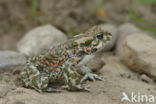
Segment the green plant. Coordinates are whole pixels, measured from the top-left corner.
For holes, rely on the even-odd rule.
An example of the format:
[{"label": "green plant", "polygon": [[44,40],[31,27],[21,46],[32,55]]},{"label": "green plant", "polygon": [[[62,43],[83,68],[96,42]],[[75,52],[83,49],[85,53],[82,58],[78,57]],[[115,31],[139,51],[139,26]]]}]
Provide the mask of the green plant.
[{"label": "green plant", "polygon": [[38,20],[40,25],[42,25],[47,24],[47,23],[46,19],[43,18],[39,18]]},{"label": "green plant", "polygon": [[0,76],[0,80],[3,80],[2,76]]},{"label": "green plant", "polygon": [[36,14],[38,7],[38,0],[32,0],[32,1],[31,14],[34,15]]},{"label": "green plant", "polygon": [[88,20],[91,16],[95,15],[97,11],[102,5],[104,1],[105,0],[97,0],[97,4],[92,8],[91,9],[87,16],[86,15],[86,19],[84,20]]},{"label": "green plant", "polygon": [[8,83],[11,81],[9,79],[5,79],[5,82]]},{"label": "green plant", "polygon": [[154,23],[150,25],[154,25],[152,26],[151,26],[147,23],[148,22],[144,20],[135,10],[136,9],[134,9],[130,7],[129,8],[130,13],[131,11],[132,16],[135,20],[136,21],[139,23],[140,28],[142,28],[144,30],[150,31],[154,33],[156,33],[156,24]]},{"label": "green plant", "polygon": [[139,2],[146,4],[152,4],[156,3],[156,0],[139,0]]},{"label": "green plant", "polygon": [[47,20],[43,17],[45,17],[45,14],[43,12],[39,11],[38,10],[39,6],[38,8],[39,0],[32,0],[31,13],[31,18],[37,22],[38,23],[40,24],[38,25],[43,25],[47,23]]},{"label": "green plant", "polygon": [[132,14],[134,19],[141,24],[145,24],[145,22],[142,18],[133,8],[129,7],[129,9],[131,13]]}]

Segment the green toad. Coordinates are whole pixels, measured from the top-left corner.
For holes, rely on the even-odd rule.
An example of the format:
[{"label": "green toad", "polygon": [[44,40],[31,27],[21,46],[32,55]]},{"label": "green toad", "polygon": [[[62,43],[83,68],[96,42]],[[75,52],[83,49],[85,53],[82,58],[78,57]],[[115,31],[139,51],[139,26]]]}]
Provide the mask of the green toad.
[{"label": "green toad", "polygon": [[[29,58],[24,68],[21,73],[23,83],[24,83],[25,87],[32,88],[40,92],[45,91],[51,92],[55,92],[59,91],[59,90],[52,87],[50,83],[64,82],[64,84],[68,86],[66,87],[70,90],[76,90],[89,91],[89,87],[81,83],[88,79],[92,80],[96,79],[101,80],[103,80],[103,77],[101,77],[95,74],[93,74],[91,70],[83,64],[84,62],[85,56],[93,54],[102,48],[105,44],[107,42],[111,41],[112,36],[109,32],[102,30],[100,26],[95,26],[86,32],[79,35],[75,36],[74,37],[63,44],[54,47],[47,52],[44,53],[38,56]],[[81,79],[80,75],[84,76]]]}]

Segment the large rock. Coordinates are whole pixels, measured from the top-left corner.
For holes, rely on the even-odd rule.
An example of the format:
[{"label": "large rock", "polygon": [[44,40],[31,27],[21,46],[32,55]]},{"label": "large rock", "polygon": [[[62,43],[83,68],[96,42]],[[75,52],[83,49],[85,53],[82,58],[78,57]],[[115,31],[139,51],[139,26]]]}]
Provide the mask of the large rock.
[{"label": "large rock", "polygon": [[117,27],[111,24],[104,24],[100,26],[102,27],[101,28],[104,30],[105,30],[109,31],[112,35],[112,42],[111,40],[108,44],[107,42],[106,45],[103,50],[103,51],[107,51],[111,50],[114,46],[116,42],[117,38],[117,34],[118,32]]},{"label": "large rock", "polygon": [[124,42],[123,47],[122,53],[120,54],[123,54],[123,61],[133,70],[141,73],[145,73],[151,76],[155,79],[156,79],[156,39],[153,38],[145,34],[140,33],[136,33],[129,36],[128,36]]},{"label": "large rock", "polygon": [[24,65],[26,61],[26,59],[24,55],[23,54],[12,51],[0,51],[0,72],[13,71],[11,70],[10,69],[15,67]]},{"label": "large rock", "polygon": [[54,27],[50,25],[43,25],[45,26],[41,26],[34,29],[30,31],[19,41],[17,47],[18,45],[18,50],[22,53],[23,53],[28,56],[31,56],[36,55],[43,51],[44,49],[48,49],[53,46],[57,45],[66,41],[67,39],[64,33]]},{"label": "large rock", "polygon": [[126,23],[124,24],[120,26],[119,25],[118,36],[116,47],[115,53],[121,58],[122,58],[123,45],[123,41],[124,41],[126,37],[134,33],[139,33],[143,32],[134,25],[129,23]]}]

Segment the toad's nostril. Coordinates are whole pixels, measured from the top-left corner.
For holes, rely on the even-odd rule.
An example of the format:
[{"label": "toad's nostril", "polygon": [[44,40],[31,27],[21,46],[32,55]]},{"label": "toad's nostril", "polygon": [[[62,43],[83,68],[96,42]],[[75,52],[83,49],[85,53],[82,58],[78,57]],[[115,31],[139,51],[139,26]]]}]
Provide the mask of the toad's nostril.
[{"label": "toad's nostril", "polygon": [[103,32],[102,34],[101,32],[97,34],[97,38],[100,40],[104,39],[103,38]]}]

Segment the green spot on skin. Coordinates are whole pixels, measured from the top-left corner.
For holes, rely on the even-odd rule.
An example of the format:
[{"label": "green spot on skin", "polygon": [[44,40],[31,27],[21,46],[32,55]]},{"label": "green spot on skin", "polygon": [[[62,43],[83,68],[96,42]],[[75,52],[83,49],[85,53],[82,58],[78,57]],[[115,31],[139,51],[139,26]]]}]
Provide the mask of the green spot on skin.
[{"label": "green spot on skin", "polygon": [[75,73],[72,74],[72,79],[76,79],[77,78],[77,74]]},{"label": "green spot on skin", "polygon": [[88,39],[85,43],[86,46],[90,45],[92,43],[93,39],[89,40]]},{"label": "green spot on skin", "polygon": [[77,42],[73,42],[72,45],[73,47],[77,47],[78,45],[78,43]]},{"label": "green spot on skin", "polygon": [[48,84],[48,79],[45,79],[42,83],[41,87],[46,86],[44,85]]},{"label": "green spot on skin", "polygon": [[103,40],[104,43],[109,40]]},{"label": "green spot on skin", "polygon": [[107,40],[110,41],[111,40],[110,37],[107,37]]},{"label": "green spot on skin", "polygon": [[38,79],[39,76],[35,76],[34,80],[33,78],[32,81],[32,82],[30,86],[31,87],[36,86],[34,87],[39,88],[38,84],[39,86],[39,84],[37,80],[39,80],[39,77]]},{"label": "green spot on skin", "polygon": [[65,73],[66,73],[68,77],[70,77],[70,73],[68,72],[66,68],[63,69],[65,69]]},{"label": "green spot on skin", "polygon": [[76,83],[77,86],[78,84],[79,86],[80,82],[77,78]]},{"label": "green spot on skin", "polygon": [[99,40],[97,43],[92,46],[97,46],[99,44]]},{"label": "green spot on skin", "polygon": [[74,71],[74,69],[75,68],[71,67],[71,70]]},{"label": "green spot on skin", "polygon": [[80,43],[81,48],[82,47],[86,45],[84,43]]}]

